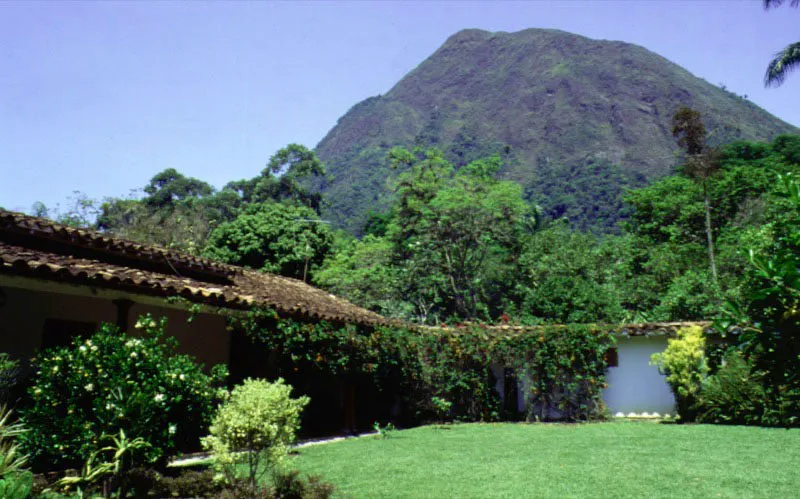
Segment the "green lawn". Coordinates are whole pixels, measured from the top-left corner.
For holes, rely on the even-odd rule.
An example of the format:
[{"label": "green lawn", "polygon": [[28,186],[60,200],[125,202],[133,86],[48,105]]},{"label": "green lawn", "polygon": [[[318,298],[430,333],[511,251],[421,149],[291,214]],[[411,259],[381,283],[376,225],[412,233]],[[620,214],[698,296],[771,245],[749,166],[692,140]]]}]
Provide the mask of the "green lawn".
[{"label": "green lawn", "polygon": [[396,432],[386,439],[364,438],[303,448],[294,459],[293,464],[305,473],[319,474],[336,485],[342,497],[408,497],[421,498],[442,497],[475,498],[498,497],[631,497],[642,498],[665,497],[750,497],[783,498],[800,496],[800,431],[746,427],[660,424],[649,422],[617,422],[593,424],[470,424],[440,427],[431,426]]}]

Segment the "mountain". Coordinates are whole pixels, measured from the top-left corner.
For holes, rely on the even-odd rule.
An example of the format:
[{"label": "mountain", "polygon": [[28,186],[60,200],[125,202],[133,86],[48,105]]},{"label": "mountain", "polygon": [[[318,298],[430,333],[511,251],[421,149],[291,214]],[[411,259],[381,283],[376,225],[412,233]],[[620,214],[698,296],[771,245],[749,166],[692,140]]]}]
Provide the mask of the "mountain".
[{"label": "mountain", "polygon": [[326,164],[331,177],[314,187],[324,192],[329,204],[325,216],[341,226],[358,233],[368,210],[385,211],[392,202],[392,179],[399,173],[388,168],[385,155],[392,146],[437,146],[458,166],[480,157],[500,153],[506,165],[499,175],[522,183],[528,196],[553,216],[566,216],[578,227],[601,231],[610,230],[623,214],[620,196],[626,187],[640,185],[674,171],[680,155],[670,130],[671,115],[682,105],[700,110],[712,141],[720,143],[736,139],[768,140],[781,133],[795,133],[799,131],[745,99],[692,75],[687,70],[644,48],[624,42],[596,40],[556,30],[530,29],[513,33],[469,29],[452,35],[439,49],[382,96],[371,97],[353,106],[319,144],[315,151]]}]

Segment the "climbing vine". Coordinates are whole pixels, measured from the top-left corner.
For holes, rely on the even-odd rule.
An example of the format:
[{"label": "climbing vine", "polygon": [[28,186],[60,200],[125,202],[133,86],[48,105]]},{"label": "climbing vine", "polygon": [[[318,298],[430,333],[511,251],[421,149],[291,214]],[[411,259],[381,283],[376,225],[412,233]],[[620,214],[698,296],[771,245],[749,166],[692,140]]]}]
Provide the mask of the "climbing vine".
[{"label": "climbing vine", "polygon": [[342,377],[367,376],[381,390],[396,390],[416,421],[445,420],[482,421],[502,419],[493,366],[512,368],[522,389],[528,420],[546,420],[550,419],[583,420],[596,419],[603,416],[602,390],[605,386],[606,352],[615,343],[608,328],[599,326],[545,326],[533,329],[515,330],[494,329],[476,325],[444,329],[394,326],[364,327],[326,322],[302,322],[282,316],[273,310],[261,308],[230,318],[232,329],[244,333],[257,347],[267,349],[281,368],[295,372],[320,373]]}]

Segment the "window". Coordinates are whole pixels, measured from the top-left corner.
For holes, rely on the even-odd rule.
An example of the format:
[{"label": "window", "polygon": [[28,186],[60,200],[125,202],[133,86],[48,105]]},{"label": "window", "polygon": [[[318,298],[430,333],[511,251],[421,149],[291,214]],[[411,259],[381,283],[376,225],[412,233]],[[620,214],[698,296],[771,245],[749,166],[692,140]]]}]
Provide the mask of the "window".
[{"label": "window", "polygon": [[516,413],[519,411],[518,406],[518,396],[517,381],[514,370],[510,368],[504,368],[503,373],[503,395],[504,409],[509,413]]},{"label": "window", "polygon": [[42,350],[54,347],[69,346],[74,337],[88,338],[97,330],[97,323],[64,320],[52,319],[46,319],[43,330],[41,346]]},{"label": "window", "polygon": [[604,357],[607,365],[607,367],[618,367],[619,363],[618,348],[614,347],[607,350]]}]

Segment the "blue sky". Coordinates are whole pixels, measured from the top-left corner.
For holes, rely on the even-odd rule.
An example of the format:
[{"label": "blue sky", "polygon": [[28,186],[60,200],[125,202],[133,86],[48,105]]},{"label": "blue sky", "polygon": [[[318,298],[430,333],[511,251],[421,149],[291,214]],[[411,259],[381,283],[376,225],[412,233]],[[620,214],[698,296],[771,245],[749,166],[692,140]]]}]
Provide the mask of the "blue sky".
[{"label": "blue sky", "polygon": [[466,27],[508,32],[532,27],[561,29],[590,37],[634,42],[662,55],[712,83],[721,83],[795,126],[800,124],[800,71],[778,89],[764,89],[762,75],[771,54],[800,38],[800,9],[783,8],[765,13],[759,1],[649,1],[477,2],[125,2],[0,2],[0,207],[27,211],[37,199],[49,205],[63,204],[75,189],[94,197],[123,196],[143,185],[156,173],[170,166],[220,187],[227,181],[256,175],[276,150],[292,141],[314,147],[352,105],[370,96],[384,93],[457,31]]}]

